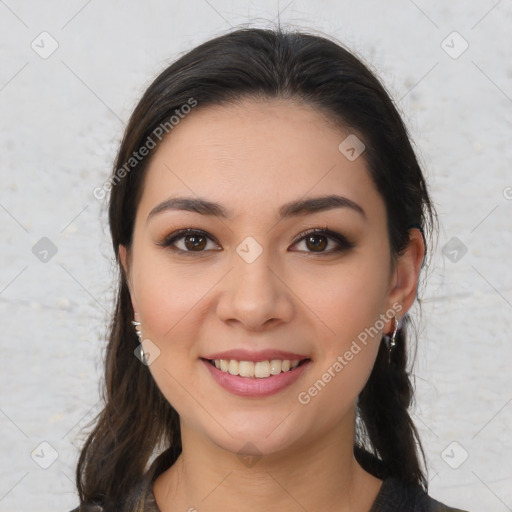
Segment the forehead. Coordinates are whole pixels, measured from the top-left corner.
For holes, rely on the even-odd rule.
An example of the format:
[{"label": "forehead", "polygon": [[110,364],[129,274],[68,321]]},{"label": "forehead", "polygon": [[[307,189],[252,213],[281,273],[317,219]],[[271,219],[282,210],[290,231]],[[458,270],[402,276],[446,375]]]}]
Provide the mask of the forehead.
[{"label": "forehead", "polygon": [[159,202],[174,196],[193,196],[204,197],[225,205],[233,215],[275,213],[274,207],[300,198],[330,194],[340,194],[359,204],[364,203],[382,213],[383,203],[370,177],[364,158],[349,159],[339,146],[349,137],[353,137],[349,130],[337,126],[317,110],[308,105],[288,100],[258,100],[248,99],[237,103],[219,106],[198,107],[178,123],[156,151],[148,169],[140,207],[146,215]]}]

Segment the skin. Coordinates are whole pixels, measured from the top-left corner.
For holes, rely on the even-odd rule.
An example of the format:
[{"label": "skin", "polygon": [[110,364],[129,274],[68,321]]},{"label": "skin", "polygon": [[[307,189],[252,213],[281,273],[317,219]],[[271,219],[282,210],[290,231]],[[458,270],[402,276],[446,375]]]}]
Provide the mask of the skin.
[{"label": "skin", "polygon": [[[350,162],[337,148],[348,134],[310,107],[290,100],[244,100],[238,104],[197,109],[180,122],[152,157],[137,212],[131,249],[120,246],[120,258],[127,275],[133,306],[142,324],[143,337],[157,346],[161,353],[148,368],[164,395],[180,414],[183,452],[175,464],[156,479],[153,490],[161,512],[195,509],[202,511],[304,510],[369,511],[382,482],[363,470],[353,458],[355,402],[371,373],[382,334],[393,331],[391,316],[379,333],[305,406],[298,402],[297,394],[308,389],[345,352],[361,332],[398,303],[403,316],[413,303],[425,247],[419,230],[412,229],[407,251],[393,264],[388,240],[385,204],[369,175],[363,156]],[[273,348],[309,355],[312,365],[289,387],[273,396],[257,399],[238,397],[218,386],[199,357],[234,348],[257,350]],[[364,208],[365,216],[349,208],[336,208],[278,221],[276,216],[280,206],[288,201],[336,193],[350,199]],[[227,220],[185,211],[164,211],[147,220],[149,212],[160,203],[173,196],[199,197],[220,203],[235,215]],[[197,228],[211,235],[202,251],[183,256],[157,244],[181,228]],[[335,253],[325,254],[338,245],[334,239],[316,238],[330,244],[319,251],[296,236],[305,229],[326,227],[347,237],[356,247]],[[253,263],[246,263],[235,250],[248,235],[256,239],[263,252]],[[246,445],[244,453],[262,455],[250,468],[237,454]],[[173,245],[187,250],[183,237]]]}]

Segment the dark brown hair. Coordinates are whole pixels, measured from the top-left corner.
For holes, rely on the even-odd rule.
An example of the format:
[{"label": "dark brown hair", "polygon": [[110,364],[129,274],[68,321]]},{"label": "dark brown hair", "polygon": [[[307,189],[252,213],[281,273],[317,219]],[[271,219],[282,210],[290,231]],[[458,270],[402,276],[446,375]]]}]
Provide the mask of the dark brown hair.
[{"label": "dark brown hair", "polygon": [[[386,205],[388,232],[392,254],[396,258],[408,245],[410,227],[420,228],[424,236],[432,233],[435,215],[421,170],[400,115],[380,82],[362,62],[339,44],[321,36],[292,31],[253,29],[239,29],[208,41],[188,52],[162,72],[147,89],[131,116],[118,153],[110,184],[109,220],[114,252],[119,263],[119,244],[130,247],[137,207],[151,154],[127,168],[126,163],[154,134],[155,129],[165,123],[193,98],[197,103],[196,109],[237,101],[246,97],[279,98],[302,101],[324,113],[330,120],[358,134],[366,146],[364,156],[370,174]],[[105,361],[104,407],[98,416],[81,452],[77,469],[77,485],[81,502],[108,505],[122,499],[147,470],[148,463],[157,452],[162,451],[161,468],[169,467],[181,453],[179,417],[157,387],[148,369],[133,355],[138,341],[132,326],[133,312],[125,275],[120,265],[120,276]],[[358,400],[358,433],[355,445],[356,454],[361,461],[367,460],[366,454],[372,454],[385,475],[395,476],[406,483],[427,487],[418,454],[422,452],[417,432],[408,411],[413,395],[407,364],[406,337],[410,321],[407,317],[389,363],[385,343],[381,344],[373,371]]]}]

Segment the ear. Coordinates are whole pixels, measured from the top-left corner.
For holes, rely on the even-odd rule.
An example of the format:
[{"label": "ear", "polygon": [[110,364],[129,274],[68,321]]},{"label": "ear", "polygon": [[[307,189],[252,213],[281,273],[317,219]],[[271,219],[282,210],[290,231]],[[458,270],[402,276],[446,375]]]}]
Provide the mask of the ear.
[{"label": "ear", "polygon": [[118,255],[120,264],[121,264],[130,294],[133,309],[136,316],[138,315],[138,309],[136,305],[132,291],[131,275],[129,267],[129,255],[128,250],[125,245],[120,244],[118,250]]},{"label": "ear", "polygon": [[398,302],[402,307],[400,313],[400,317],[404,316],[413,304],[417,294],[418,281],[421,268],[425,254],[425,245],[423,236],[420,230],[416,228],[409,229],[409,242],[404,252],[397,259],[392,279],[388,299],[389,307]]}]

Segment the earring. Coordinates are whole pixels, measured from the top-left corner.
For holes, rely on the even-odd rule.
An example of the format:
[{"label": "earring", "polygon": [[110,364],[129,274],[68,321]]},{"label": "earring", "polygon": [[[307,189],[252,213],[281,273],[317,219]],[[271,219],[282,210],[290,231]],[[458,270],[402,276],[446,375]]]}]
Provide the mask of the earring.
[{"label": "earring", "polygon": [[142,339],[141,322],[136,320],[132,320],[131,323],[135,328],[135,330],[138,340],[139,344],[140,356],[139,358],[144,364],[146,360],[144,351],[142,343]]},{"label": "earring", "polygon": [[387,334],[384,338],[388,349],[388,363],[390,363],[391,358],[391,354],[393,350],[396,346],[396,337],[400,324],[399,319],[395,314],[394,319],[394,328],[391,337]]},{"label": "earring", "polygon": [[140,329],[138,329],[136,328],[141,326],[141,322],[140,321],[132,320],[131,323],[135,328],[135,331],[139,341],[140,342],[142,338],[142,333]]}]

